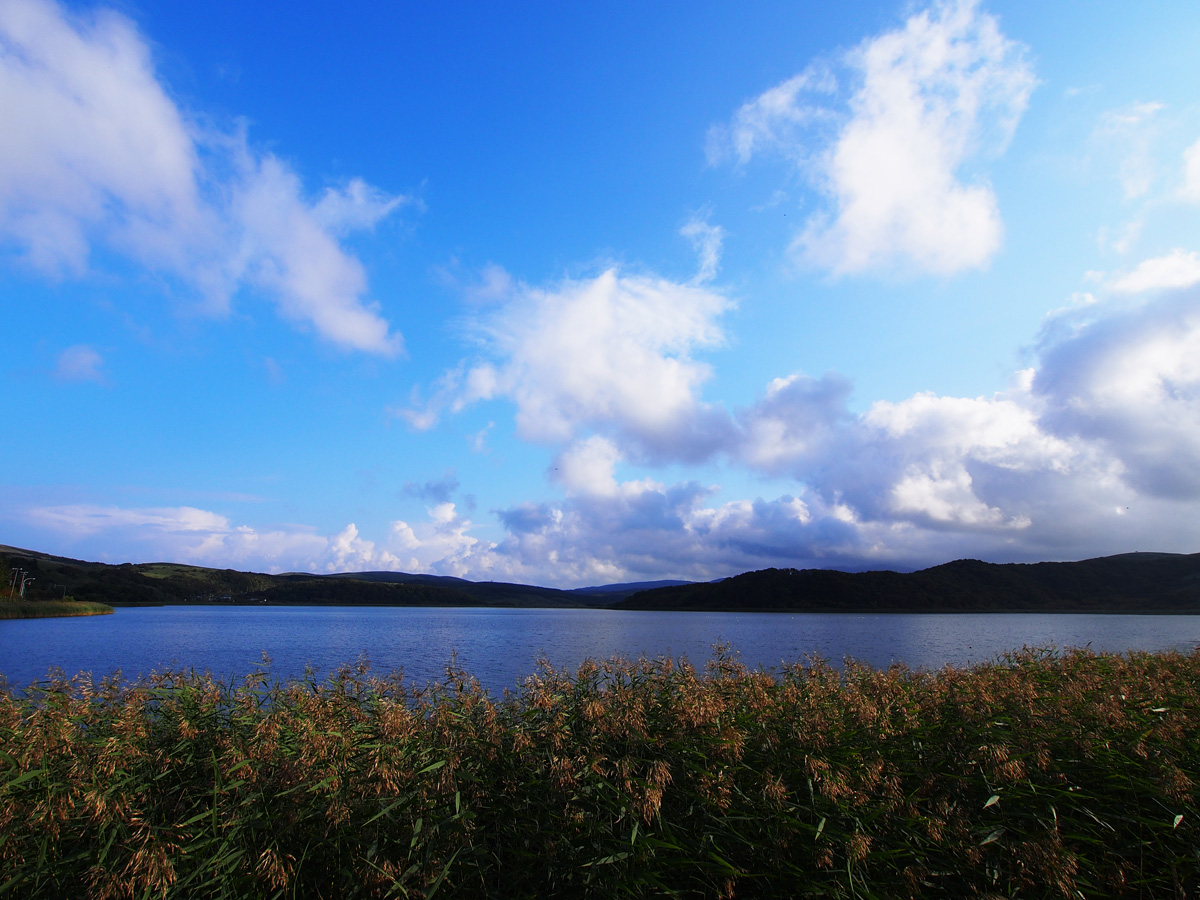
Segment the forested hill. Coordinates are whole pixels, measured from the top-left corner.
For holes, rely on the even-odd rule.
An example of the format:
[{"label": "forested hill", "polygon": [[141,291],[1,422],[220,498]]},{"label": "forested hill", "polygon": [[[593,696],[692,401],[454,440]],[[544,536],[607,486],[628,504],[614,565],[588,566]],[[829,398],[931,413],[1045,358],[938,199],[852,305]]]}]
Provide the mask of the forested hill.
[{"label": "forested hill", "polygon": [[[334,605],[548,607],[605,607],[643,587],[661,583],[608,585],[571,591],[527,585],[490,582],[473,582],[458,578],[390,572],[370,572],[323,575],[300,573],[276,575],[166,563],[150,563],[113,565],[77,560],[0,544],[0,574],[19,569],[32,578],[25,595],[32,601],[67,597],[118,606],[184,604]],[[4,596],[8,594],[10,578],[2,577]]]},{"label": "forested hill", "polygon": [[0,545],[0,572],[19,569],[35,579],[27,586],[28,599],[56,599],[64,596],[116,605],[142,605],[186,603],[550,607],[613,607],[623,609],[761,611],[961,611],[1200,612],[1200,554],[1133,553],[1076,562],[1021,564],[994,564],[964,559],[909,574],[886,571],[851,573],[828,570],[770,569],[747,573],[715,583],[652,583],[607,585],[569,591],[528,585],[469,581],[456,578],[387,572],[270,575],[165,563],[111,565],[81,561]]},{"label": "forested hill", "polygon": [[1048,562],[1029,564],[993,564],[975,560],[961,560],[910,573],[883,571],[848,573],[828,570],[769,569],[751,572],[717,582],[668,587],[639,592],[614,605],[618,608],[668,610],[883,612],[985,612],[1010,611],[1147,612],[1200,613],[1200,554],[1132,553],[1075,562]]}]

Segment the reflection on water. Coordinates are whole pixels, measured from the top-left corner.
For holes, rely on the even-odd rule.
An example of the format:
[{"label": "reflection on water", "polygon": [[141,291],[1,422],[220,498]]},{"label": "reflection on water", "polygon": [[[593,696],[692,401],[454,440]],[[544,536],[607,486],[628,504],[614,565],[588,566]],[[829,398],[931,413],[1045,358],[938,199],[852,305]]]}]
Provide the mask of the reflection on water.
[{"label": "reflection on water", "polygon": [[418,684],[441,677],[451,656],[493,692],[514,686],[535,670],[538,657],[572,669],[587,657],[685,655],[697,666],[711,658],[714,643],[729,642],[750,667],[769,667],[815,654],[836,662],[848,657],[883,668],[896,660],[921,669],[985,661],[1023,646],[1088,646],[1097,651],[1189,649],[1200,644],[1200,616],[973,614],[895,614],[889,615],[694,613],[594,610],[174,606],[142,609],[120,609],[110,617],[0,621],[0,670],[14,686],[44,678],[50,667],[105,676],[119,668],[127,679],[165,668],[207,670],[221,678],[240,677],[258,666],[264,651],[273,658],[272,673],[281,678],[300,675],[309,664],[322,676],[365,655],[378,675],[400,668]]}]

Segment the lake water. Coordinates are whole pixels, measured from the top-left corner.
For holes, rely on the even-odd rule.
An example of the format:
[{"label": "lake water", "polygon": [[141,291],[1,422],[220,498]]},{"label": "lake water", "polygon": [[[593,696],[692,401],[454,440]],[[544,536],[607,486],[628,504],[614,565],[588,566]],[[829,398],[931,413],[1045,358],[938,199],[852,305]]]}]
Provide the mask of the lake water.
[{"label": "lake water", "polygon": [[114,615],[63,619],[0,620],[0,672],[16,687],[44,678],[53,665],[70,675],[87,670],[100,677],[119,669],[127,680],[166,668],[207,670],[219,678],[241,677],[259,665],[264,651],[272,657],[271,673],[280,678],[299,675],[309,663],[322,675],[365,654],[378,675],[402,668],[407,678],[418,683],[440,678],[451,656],[493,692],[516,686],[535,669],[539,656],[572,669],[588,657],[686,655],[697,667],[711,658],[714,643],[729,642],[749,667],[771,667],[815,653],[837,663],[847,656],[882,668],[895,661],[926,669],[986,661],[1023,646],[1089,646],[1096,651],[1190,649],[1200,645],[1200,616],[973,614],[780,614],[527,609],[171,606],[117,610]]}]

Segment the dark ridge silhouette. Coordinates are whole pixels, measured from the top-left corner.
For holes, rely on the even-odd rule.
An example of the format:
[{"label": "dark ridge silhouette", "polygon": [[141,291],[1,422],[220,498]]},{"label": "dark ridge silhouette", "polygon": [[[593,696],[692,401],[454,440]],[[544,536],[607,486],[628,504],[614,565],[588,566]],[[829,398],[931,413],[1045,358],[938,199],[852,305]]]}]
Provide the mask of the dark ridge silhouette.
[{"label": "dark ridge silhouette", "polygon": [[960,560],[914,572],[872,571],[857,573],[810,569],[769,569],[747,573],[717,582],[668,587],[639,592],[613,605],[622,609],[744,611],[873,612],[1149,612],[1200,613],[1200,554],[1130,553],[1075,562],[1046,562],[1030,564],[994,564],[972,559]]},{"label": "dark ridge silhouette", "polygon": [[1130,553],[1075,562],[994,564],[968,558],[915,572],[873,571],[852,573],[830,570],[765,569],[710,583],[666,582],[623,583],[568,590],[499,582],[475,582],[453,577],[387,572],[271,575],[166,563],[112,565],[82,561],[0,545],[0,567],[21,568],[35,578],[25,593],[28,599],[57,599],[64,596],[118,606],[194,603],[433,606],[560,607],[679,610],[859,612],[1113,612],[1200,613],[1200,554]]},{"label": "dark ridge silhouette", "polygon": [[341,573],[330,575],[291,573],[273,575],[168,563],[121,564],[117,565],[83,561],[0,545],[0,564],[23,569],[35,578],[25,593],[28,599],[50,599],[65,596],[117,606],[196,604],[351,605],[532,607],[603,607],[659,581],[581,589],[576,591],[498,582],[474,582],[454,577],[394,572]]}]

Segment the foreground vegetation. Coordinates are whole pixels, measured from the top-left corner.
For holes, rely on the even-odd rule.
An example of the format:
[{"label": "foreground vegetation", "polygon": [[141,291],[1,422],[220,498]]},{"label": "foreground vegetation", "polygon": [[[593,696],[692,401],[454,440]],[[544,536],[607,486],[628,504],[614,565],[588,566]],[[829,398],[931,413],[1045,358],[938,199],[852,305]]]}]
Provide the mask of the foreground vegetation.
[{"label": "foreground vegetation", "polygon": [[772,674],[746,671],[722,648],[702,673],[673,660],[588,662],[572,675],[544,667],[517,692],[497,699],[453,666],[442,683],[423,688],[371,677],[364,664],[331,677],[271,686],[264,672],[232,686],[195,674],[163,674],[136,686],[58,678],[26,691],[0,693],[0,895],[26,897],[739,897],[1194,897],[1200,889],[1200,653],[1116,656],[1028,650],[983,666],[930,673],[811,662]]},{"label": "foreground vegetation", "polygon": [[0,619],[35,618],[81,616],[110,614],[114,611],[112,607],[102,603],[70,600],[14,600],[2,599],[0,603]]}]

